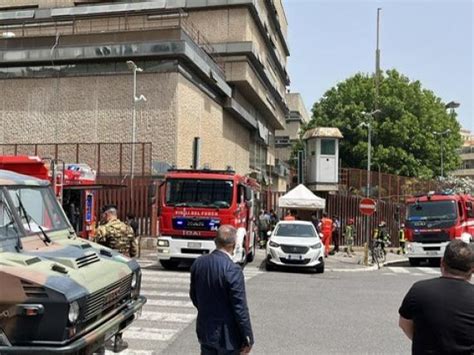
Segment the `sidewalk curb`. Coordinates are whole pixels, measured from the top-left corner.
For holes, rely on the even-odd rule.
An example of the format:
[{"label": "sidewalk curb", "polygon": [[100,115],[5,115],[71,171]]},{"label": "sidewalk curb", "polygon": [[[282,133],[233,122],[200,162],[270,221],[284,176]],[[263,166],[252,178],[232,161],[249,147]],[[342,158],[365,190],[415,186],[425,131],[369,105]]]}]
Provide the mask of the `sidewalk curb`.
[{"label": "sidewalk curb", "polygon": [[[371,265],[373,266],[358,268],[346,268],[348,269],[342,268],[327,268],[326,270],[330,272],[366,272],[370,271],[379,270],[379,268],[375,265]],[[407,261],[409,259],[397,259],[395,260],[387,261],[383,263],[383,264],[380,268],[401,262]]]}]

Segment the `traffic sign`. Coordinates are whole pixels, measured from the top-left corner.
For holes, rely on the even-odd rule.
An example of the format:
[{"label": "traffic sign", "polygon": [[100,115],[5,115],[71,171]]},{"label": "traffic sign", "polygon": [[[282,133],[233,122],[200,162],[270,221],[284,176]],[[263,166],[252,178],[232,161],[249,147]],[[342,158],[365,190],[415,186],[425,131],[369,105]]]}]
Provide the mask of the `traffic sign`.
[{"label": "traffic sign", "polygon": [[359,205],[359,209],[362,214],[369,216],[373,215],[376,210],[376,201],[372,199],[368,198],[363,198],[360,203]]}]

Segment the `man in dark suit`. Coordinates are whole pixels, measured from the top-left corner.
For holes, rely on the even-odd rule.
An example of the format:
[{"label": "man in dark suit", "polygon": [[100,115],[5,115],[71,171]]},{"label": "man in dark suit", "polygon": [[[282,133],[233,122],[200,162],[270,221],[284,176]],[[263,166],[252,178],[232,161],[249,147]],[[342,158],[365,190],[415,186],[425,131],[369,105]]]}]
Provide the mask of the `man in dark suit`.
[{"label": "man in dark suit", "polygon": [[221,355],[245,353],[249,353],[254,342],[246,296],[244,275],[241,268],[232,261],[232,256],[236,242],[236,229],[229,225],[223,225],[218,229],[217,236],[215,240],[216,248],[211,254],[199,257],[194,263],[191,269],[191,279],[190,296],[194,305],[198,311],[196,330],[201,349],[201,355]]}]

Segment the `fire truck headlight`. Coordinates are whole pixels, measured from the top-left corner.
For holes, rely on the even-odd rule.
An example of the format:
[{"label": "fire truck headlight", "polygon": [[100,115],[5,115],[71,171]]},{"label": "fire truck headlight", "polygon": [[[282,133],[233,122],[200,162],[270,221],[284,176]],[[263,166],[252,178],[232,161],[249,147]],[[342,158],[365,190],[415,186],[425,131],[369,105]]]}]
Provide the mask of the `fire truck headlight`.
[{"label": "fire truck headlight", "polygon": [[158,246],[163,247],[169,247],[169,242],[170,241],[166,240],[159,239],[157,243]]}]

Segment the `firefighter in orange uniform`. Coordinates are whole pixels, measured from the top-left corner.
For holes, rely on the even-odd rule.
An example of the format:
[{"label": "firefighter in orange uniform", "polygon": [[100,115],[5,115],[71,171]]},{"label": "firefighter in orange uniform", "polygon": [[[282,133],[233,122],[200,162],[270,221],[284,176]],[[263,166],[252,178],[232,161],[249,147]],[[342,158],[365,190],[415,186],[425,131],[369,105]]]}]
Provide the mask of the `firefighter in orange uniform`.
[{"label": "firefighter in orange uniform", "polygon": [[332,232],[333,232],[333,223],[332,219],[329,218],[327,213],[323,212],[323,217],[321,220],[319,224],[319,228],[321,231],[323,235],[323,242],[325,246],[325,257],[328,257],[330,248]]}]

